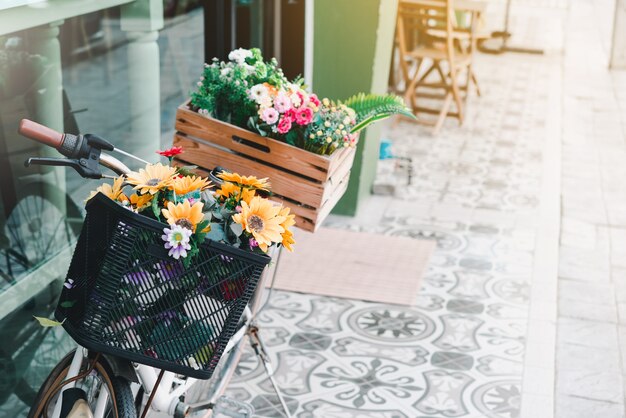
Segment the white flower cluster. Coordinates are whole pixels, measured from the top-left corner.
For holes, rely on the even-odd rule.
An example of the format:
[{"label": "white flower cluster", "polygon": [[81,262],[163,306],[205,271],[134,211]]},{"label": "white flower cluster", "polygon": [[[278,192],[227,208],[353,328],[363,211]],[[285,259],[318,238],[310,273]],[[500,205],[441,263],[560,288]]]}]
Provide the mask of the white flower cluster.
[{"label": "white flower cluster", "polygon": [[228,58],[231,61],[233,61],[240,65],[244,64],[245,63],[245,59],[248,58],[252,57],[252,51],[248,50],[242,48],[241,48],[234,50],[229,53]]}]

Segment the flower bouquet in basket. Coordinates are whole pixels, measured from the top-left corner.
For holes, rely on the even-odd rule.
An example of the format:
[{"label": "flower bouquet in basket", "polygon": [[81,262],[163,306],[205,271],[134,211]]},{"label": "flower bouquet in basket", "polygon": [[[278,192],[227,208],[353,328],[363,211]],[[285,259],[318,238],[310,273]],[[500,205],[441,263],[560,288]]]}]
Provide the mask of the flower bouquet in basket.
[{"label": "flower bouquet in basket", "polygon": [[[261,272],[271,259],[265,254],[272,246],[284,246],[291,251],[294,240],[290,228],[295,222],[290,210],[262,196],[270,189],[269,180],[223,172],[219,176],[223,182],[219,188],[185,168],[156,163],[100,186],[87,199],[87,214],[55,315],[73,337],[85,347],[195,377],[206,378],[210,376],[258,283]],[[171,159],[183,150],[174,148],[160,153]]]},{"label": "flower bouquet in basket", "polygon": [[374,122],[396,114],[414,117],[400,98],[392,95],[358,94],[344,101],[335,101],[320,97],[306,89],[301,78],[290,80],[286,78],[275,59],[264,60],[259,49],[239,49],[231,52],[228,61],[213,60],[211,64],[206,64],[201,78],[189,101],[177,109],[174,144],[191,148],[195,151],[180,158],[180,164],[193,164],[206,169],[219,165],[242,174],[272,178],[275,185],[272,198],[288,205],[296,216],[297,227],[314,232],[346,191],[360,131]]},{"label": "flower bouquet in basket", "polygon": [[[270,184],[267,178],[259,179],[253,176],[242,176],[236,173],[223,172],[218,175],[223,183],[219,188],[211,190],[211,182],[191,172],[188,167],[177,167],[157,163],[115,179],[112,185],[104,184],[91,193],[90,199],[99,192],[129,210],[168,224],[163,230],[164,247],[173,259],[181,259],[186,268],[198,252],[199,246],[207,237],[248,251],[266,253],[272,245],[284,246],[291,252],[294,241],[290,227],[294,225],[294,215],[290,214],[290,209],[276,204],[261,195],[270,192]],[[168,150],[157,152],[170,160],[183,152],[182,148],[174,147]],[[125,191],[126,186],[131,193]]]}]

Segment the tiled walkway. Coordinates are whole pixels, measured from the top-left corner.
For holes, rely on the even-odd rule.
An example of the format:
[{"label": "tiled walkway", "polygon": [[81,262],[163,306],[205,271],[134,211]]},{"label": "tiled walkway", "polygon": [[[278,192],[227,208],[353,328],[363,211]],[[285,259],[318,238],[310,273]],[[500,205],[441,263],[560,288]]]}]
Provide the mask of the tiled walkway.
[{"label": "tiled walkway", "polygon": [[[467,123],[461,128],[451,121],[438,137],[431,137],[429,130],[406,122],[389,128],[385,134],[393,140],[395,154],[413,158],[413,185],[399,188],[394,197],[373,197],[356,218],[332,218],[327,226],[438,241],[438,246],[414,306],[403,307],[280,292],[262,318],[277,370],[277,377],[297,417],[519,417],[523,391],[533,400],[533,417],[549,417],[552,409],[554,342],[556,311],[556,274],[551,277],[552,293],[542,295],[553,311],[541,305],[532,311],[529,301],[537,270],[536,243],[542,233],[540,219],[544,209],[544,167],[549,135],[554,126],[550,119],[560,98],[551,83],[560,82],[560,56],[480,56],[477,71],[484,85],[484,97],[471,101]],[[271,387],[253,357],[248,351],[229,394],[256,406],[258,416],[278,416]],[[530,369],[532,385],[523,387],[524,371]],[[529,339],[534,350],[529,358],[525,346]],[[558,188],[551,197],[558,210]],[[529,316],[536,327],[529,332]],[[537,282],[544,292],[549,285]],[[556,273],[556,259],[551,261]],[[547,321],[552,327],[541,327]]]},{"label": "tiled walkway", "polygon": [[610,26],[610,17],[602,6],[605,2],[578,1],[572,3],[564,62],[562,201],[562,227],[559,274],[559,308],[556,394],[556,416],[561,417],[603,417],[617,418],[624,417],[624,363],[626,355],[626,191],[624,187],[626,152],[626,72],[607,72],[609,34],[603,26]]},{"label": "tiled walkway", "polygon": [[[278,370],[277,376],[297,417],[447,417],[624,418],[624,386],[626,346],[626,173],[626,73],[607,71],[607,52],[612,2],[583,0],[574,3],[527,1],[529,7],[549,9],[560,38],[548,40],[547,55],[480,56],[477,65],[485,96],[472,100],[469,117],[462,130],[450,123],[438,138],[431,137],[426,130],[405,123],[386,130],[397,154],[413,158],[414,184],[400,188],[394,197],[373,197],[356,219],[334,217],[327,226],[437,240],[438,245],[418,300],[409,308],[280,292],[262,318]],[[254,359],[247,354],[229,394],[255,404],[259,416],[278,416],[271,390]],[[534,36],[516,38],[518,43],[536,47]]]}]

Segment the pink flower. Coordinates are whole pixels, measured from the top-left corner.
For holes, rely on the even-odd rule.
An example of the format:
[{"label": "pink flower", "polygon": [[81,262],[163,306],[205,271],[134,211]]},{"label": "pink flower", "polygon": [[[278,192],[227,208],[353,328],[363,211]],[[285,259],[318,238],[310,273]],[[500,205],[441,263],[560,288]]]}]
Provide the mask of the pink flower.
[{"label": "pink flower", "polygon": [[319,107],[321,103],[316,94],[312,94],[309,96],[309,100],[314,106]]},{"label": "pink flower", "polygon": [[296,93],[300,100],[300,107],[301,107],[305,106],[308,102],[308,98],[305,92],[301,90],[300,90],[296,92]]},{"label": "pink flower", "polygon": [[296,111],[295,120],[297,124],[302,125],[307,125],[311,122],[313,117],[313,110],[307,107],[305,108],[301,108]]},{"label": "pink flower", "polygon": [[290,99],[286,93],[282,91],[280,91],[276,96],[274,99],[274,106],[277,111],[281,113],[285,113],[286,112],[292,108]]},{"label": "pink flower", "polygon": [[280,120],[277,127],[277,131],[282,134],[288,133],[292,126],[292,122],[290,118],[283,116]]},{"label": "pink flower", "polygon": [[250,248],[254,248],[259,246],[258,242],[253,238],[250,238],[249,240],[249,244]]},{"label": "pink flower", "polygon": [[265,108],[261,113],[261,119],[265,121],[266,123],[271,125],[274,124],[278,121],[279,115],[278,111],[275,109],[271,107],[267,108]]},{"label": "pink flower", "polygon": [[284,118],[288,119],[290,122],[294,122],[296,119],[296,109],[292,108],[291,108],[287,111],[286,111],[283,117]]}]

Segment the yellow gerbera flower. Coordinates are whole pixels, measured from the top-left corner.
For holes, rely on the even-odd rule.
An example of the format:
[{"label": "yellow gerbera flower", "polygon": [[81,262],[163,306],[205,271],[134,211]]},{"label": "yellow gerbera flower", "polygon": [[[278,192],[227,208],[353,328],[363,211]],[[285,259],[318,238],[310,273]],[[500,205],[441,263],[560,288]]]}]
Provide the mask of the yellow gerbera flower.
[{"label": "yellow gerbera flower", "polygon": [[207,189],[212,184],[208,180],[198,176],[185,176],[174,178],[171,185],[172,190],[178,195],[181,196],[199,189],[201,191]]},{"label": "yellow gerbera flower", "polygon": [[217,176],[225,181],[237,184],[241,186],[262,190],[269,191],[270,185],[268,178],[259,179],[254,176],[242,176],[236,173],[230,173],[223,171]]},{"label": "yellow gerbera flower", "polygon": [[130,203],[138,210],[140,210],[151,205],[153,197],[151,194],[139,195],[135,193],[130,196]]},{"label": "yellow gerbera flower", "polygon": [[102,193],[109,198],[113,200],[123,201],[128,199],[123,192],[123,184],[125,179],[122,175],[114,180],[113,185],[106,183],[103,184],[94,191],[91,192],[87,200],[89,200],[95,196],[98,192]]},{"label": "yellow gerbera flower", "polygon": [[172,202],[167,202],[167,209],[162,209],[162,213],[165,217],[169,225],[178,225],[191,230],[195,232],[197,224],[203,220],[204,216],[202,212],[203,204],[202,202],[196,202],[193,206],[186,200],[182,203],[175,204]]},{"label": "yellow gerbera flower", "polygon": [[285,220],[280,224],[284,228],[284,232],[282,234],[282,239],[281,243],[287,250],[291,252],[293,251],[292,244],[295,244],[295,241],[293,237],[293,233],[288,229],[295,224],[295,215],[290,213],[290,208],[284,207],[280,209],[279,215],[285,217]]},{"label": "yellow gerbera flower", "polygon": [[238,196],[241,192],[239,199],[244,201],[249,204],[251,200],[255,195],[256,193],[255,189],[250,189],[228,182],[222,184],[221,188],[215,191],[215,195],[219,198],[221,197],[225,200],[233,196]]},{"label": "yellow gerbera flower", "polygon": [[140,169],[139,172],[131,172],[127,177],[127,182],[135,186],[134,189],[138,190],[143,194],[149,193],[153,195],[161,189],[167,188],[171,183],[176,173],[176,168],[158,163],[156,164],[148,164],[145,169]]},{"label": "yellow gerbera flower", "polygon": [[268,246],[276,242],[282,242],[281,234],[285,231],[281,225],[287,218],[279,214],[281,207],[273,205],[269,200],[256,196],[251,200],[249,205],[246,201],[241,202],[242,211],[232,217],[233,221],[242,225],[243,229],[252,234],[262,250],[267,251]]}]

